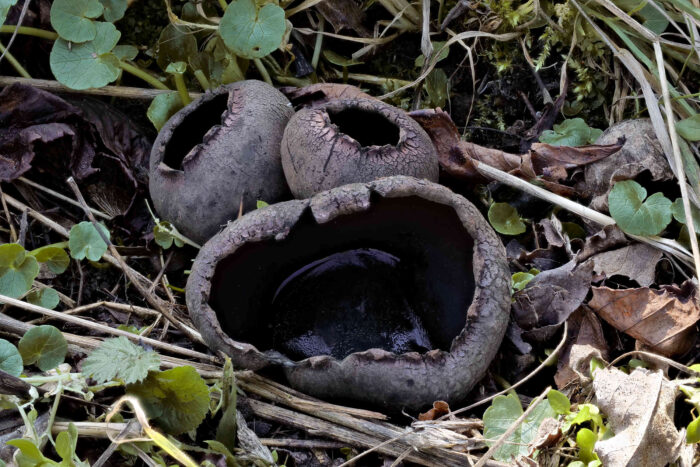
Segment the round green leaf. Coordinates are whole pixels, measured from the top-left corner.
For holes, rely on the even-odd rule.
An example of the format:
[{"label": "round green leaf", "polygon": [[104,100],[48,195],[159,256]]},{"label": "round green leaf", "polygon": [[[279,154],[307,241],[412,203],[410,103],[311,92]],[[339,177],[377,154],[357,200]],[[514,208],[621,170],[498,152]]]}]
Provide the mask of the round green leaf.
[{"label": "round green leaf", "polygon": [[6,19],[6,17],[9,10],[9,9],[17,3],[17,0],[0,0],[0,25],[1,27]]},{"label": "round green leaf", "polygon": [[29,293],[26,298],[27,302],[39,306],[50,309],[54,309],[58,305],[60,301],[57,291],[49,287],[45,287]]},{"label": "round green leaf", "polygon": [[155,419],[160,427],[172,435],[180,434],[196,428],[204,419],[209,410],[209,391],[205,382],[192,366],[183,366],[160,372],[150,372],[147,378],[141,382],[128,386],[128,392],[137,396],[144,406],[150,418]]},{"label": "round green leaf", "polygon": [[66,270],[70,262],[69,256],[63,248],[51,245],[46,245],[48,246],[41,247],[30,252],[30,254],[34,256],[38,262],[45,263],[49,270],[55,274],[60,274]]},{"label": "round green leaf", "polygon": [[135,46],[131,45],[117,45],[112,52],[119,60],[134,60],[137,56],[139,51]]},{"label": "round green leaf", "polygon": [[574,118],[565,120],[561,123],[553,126],[553,130],[547,130],[542,133],[539,139],[540,142],[558,146],[580,146],[592,143],[602,134],[602,130],[593,129],[587,125],[583,119],[579,118]]},{"label": "round green leaf", "polygon": [[25,365],[28,365],[36,363],[39,369],[46,371],[53,369],[63,362],[67,351],[67,344],[65,339],[61,332],[55,327],[48,325],[42,325],[32,328],[26,332],[19,342],[18,348]]},{"label": "round green leaf", "polygon": [[127,7],[127,0],[100,0],[104,8],[104,19],[109,22],[114,22],[120,20],[124,15],[126,11]]},{"label": "round green leaf", "polygon": [[[672,205],[671,211],[674,218],[679,222],[683,224],[687,223],[684,210],[682,198],[677,198]],[[700,210],[696,206],[691,203],[691,211],[693,219],[693,223],[696,231],[696,233],[700,233]]]},{"label": "round green leaf", "polygon": [[700,442],[700,417],[690,422],[687,428],[686,441],[688,444],[692,444]]},{"label": "round green leaf", "polygon": [[647,191],[640,184],[634,181],[629,180],[616,183],[608,196],[609,210],[611,215],[621,229],[627,233],[631,234],[647,236],[660,234],[671,221],[671,201],[664,197],[662,193],[655,193],[646,199]]},{"label": "round green leaf", "polygon": [[103,6],[99,0],[54,0],[50,12],[50,21],[52,26],[63,40],[80,43],[95,39],[97,32],[95,23],[92,19],[99,17],[103,11]]},{"label": "round green leaf", "polygon": [[700,141],[700,114],[697,114],[690,117],[680,121],[676,123],[676,129],[678,133],[684,138],[689,141]]},{"label": "round green leaf", "polygon": [[505,235],[518,235],[524,233],[526,230],[526,226],[522,221],[516,209],[507,203],[494,203],[489,207],[488,216],[489,221],[496,231]]},{"label": "round green leaf", "polygon": [[0,294],[8,296],[12,298],[19,298],[30,290],[34,280],[38,274],[39,268],[37,261],[33,256],[27,255],[24,249],[21,245],[14,243],[0,245]]},{"label": "round green leaf", "polygon": [[158,94],[151,103],[147,111],[147,116],[158,131],[163,127],[170,117],[183,107],[181,99],[178,92],[174,91],[173,92]]},{"label": "round green leaf", "polygon": [[[99,261],[102,256],[106,253],[108,247],[92,223],[87,220],[73,226],[70,231],[69,236],[69,247],[71,256],[75,259],[80,260],[86,258],[91,261]],[[104,225],[98,224],[102,232],[107,239],[111,238],[109,232]]]},{"label": "round green leaf", "polygon": [[160,68],[165,71],[170,63],[179,62],[187,62],[188,58],[197,54],[197,41],[193,34],[184,28],[178,28],[170,24],[161,31],[157,46],[156,60]]},{"label": "round green leaf", "polygon": [[550,404],[553,410],[558,414],[566,414],[570,413],[571,404],[567,396],[560,392],[553,389],[548,392],[547,397]]},{"label": "round green leaf", "polygon": [[268,3],[258,10],[254,0],[235,0],[229,4],[221,20],[219,27],[219,32],[227,47],[240,57],[250,59],[261,58],[267,55],[279,47],[283,39],[286,27],[284,10],[273,3]]},{"label": "round green leaf", "polygon": [[112,52],[119,39],[121,34],[112,23],[96,22],[97,34],[93,40],[80,44],[69,44],[66,40],[58,38],[55,42],[50,55],[50,67],[57,80],[68,87],[78,90],[101,87],[106,85],[117,79],[120,73],[119,60]]},{"label": "round green leaf", "polygon": [[15,377],[19,377],[23,369],[23,363],[21,355],[15,346],[5,339],[0,339],[0,370],[1,370]]},{"label": "round green leaf", "polygon": [[187,68],[187,64],[184,62],[179,61],[181,62],[175,62],[171,63],[167,66],[165,70],[167,73],[176,74],[183,74],[185,73]]}]

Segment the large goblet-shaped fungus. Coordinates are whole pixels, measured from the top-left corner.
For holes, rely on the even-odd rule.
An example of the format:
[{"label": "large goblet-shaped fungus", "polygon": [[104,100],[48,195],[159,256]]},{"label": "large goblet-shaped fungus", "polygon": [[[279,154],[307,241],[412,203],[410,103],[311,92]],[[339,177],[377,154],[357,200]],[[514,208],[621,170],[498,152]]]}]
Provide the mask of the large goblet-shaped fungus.
[{"label": "large goblet-shaped fungus", "polygon": [[187,285],[186,300],[192,319],[210,348],[230,355],[235,366],[251,369],[280,364],[292,386],[317,397],[361,401],[391,409],[420,408],[436,400],[459,401],[480,380],[499,347],[508,322],[510,303],[510,278],[503,244],[473,204],[443,186],[409,177],[394,176],[363,184],[351,184],[318,194],[311,199],[287,201],[254,211],[235,221],[205,244],[196,259]]},{"label": "large goblet-shaped fungus", "polygon": [[204,242],[230,220],[236,218],[242,203],[243,211],[255,209],[257,200],[275,202],[289,195],[281,164],[279,148],[284,128],[294,112],[288,100],[278,91],[264,82],[248,80],[221,87],[209,92],[174,115],[161,130],[153,146],[150,162],[150,193],[156,209],[160,216],[174,224],[183,234],[199,242]]},{"label": "large goblet-shaped fungus", "polygon": [[383,177],[395,175],[406,175],[433,181],[438,181],[439,167],[436,150],[426,132],[404,111],[375,99],[356,98],[333,100],[314,107],[299,110],[290,120],[285,130],[281,148],[283,168],[292,193],[298,198],[305,198],[319,192],[349,183],[368,182]]}]

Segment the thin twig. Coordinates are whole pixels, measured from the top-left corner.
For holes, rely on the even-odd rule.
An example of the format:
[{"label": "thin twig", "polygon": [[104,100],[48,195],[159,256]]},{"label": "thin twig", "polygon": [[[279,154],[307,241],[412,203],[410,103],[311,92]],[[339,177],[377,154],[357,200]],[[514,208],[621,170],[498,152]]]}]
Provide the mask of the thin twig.
[{"label": "thin twig", "polygon": [[2,204],[6,217],[9,226],[11,237],[12,242],[18,242],[18,237],[7,205],[1,185],[0,186],[0,196],[2,199]]},{"label": "thin twig", "polygon": [[[42,191],[56,198],[82,209],[82,207],[79,203],[72,199],[49,188],[25,178],[26,177],[19,177],[18,180],[26,184]],[[89,207],[90,211],[96,216],[108,220],[112,218],[110,216],[94,208]]]}]

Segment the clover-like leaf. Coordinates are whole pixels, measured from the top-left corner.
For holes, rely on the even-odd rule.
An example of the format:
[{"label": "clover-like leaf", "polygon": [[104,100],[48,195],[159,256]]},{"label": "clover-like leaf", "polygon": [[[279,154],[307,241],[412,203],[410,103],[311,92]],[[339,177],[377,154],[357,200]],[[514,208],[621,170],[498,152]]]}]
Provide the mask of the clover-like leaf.
[{"label": "clover-like leaf", "polygon": [[50,309],[54,309],[59,303],[60,299],[57,291],[49,287],[43,287],[43,288],[33,291],[28,294],[26,298],[27,302],[39,306]]},{"label": "clover-like leaf", "polygon": [[627,233],[647,236],[660,234],[671,221],[671,201],[661,193],[656,193],[648,197],[646,189],[636,182],[631,180],[616,182],[608,197],[609,210],[611,215],[621,229]]},{"label": "clover-like leaf", "polygon": [[69,45],[67,41],[60,38],[55,41],[50,56],[50,67],[57,80],[62,84],[70,88],[78,90],[101,87],[106,85],[117,79],[120,73],[119,59],[112,52],[119,39],[121,34],[112,23],[98,22],[95,24],[97,31],[95,38],[87,42]]},{"label": "clover-like leaf", "polygon": [[[70,231],[69,236],[69,247],[71,256],[75,259],[80,260],[86,258],[92,261],[97,261],[106,253],[108,246],[98,232],[92,223],[87,220],[73,226]],[[107,239],[111,238],[109,232],[104,225],[98,224],[102,232]]]},{"label": "clover-like leaf", "polygon": [[0,294],[8,296],[12,298],[19,298],[30,290],[34,280],[38,274],[39,268],[37,261],[33,256],[27,255],[25,250],[21,245],[14,243],[0,244]]},{"label": "clover-like leaf", "polygon": [[67,41],[77,43],[81,43],[95,39],[97,34],[96,22],[92,19],[99,17],[103,12],[103,6],[99,0],[54,0],[51,7],[50,14],[50,21],[52,26],[61,38]]},{"label": "clover-like leaf", "polygon": [[127,0],[100,0],[104,8],[104,19],[109,22],[114,22],[119,20],[123,18],[127,8]]},{"label": "clover-like leaf", "polygon": [[689,141],[700,141],[700,114],[697,114],[682,120],[676,123],[676,131],[684,138]]},{"label": "clover-like leaf", "polygon": [[19,377],[23,369],[23,360],[17,348],[10,342],[4,339],[0,339],[0,370],[1,370],[15,377]]},{"label": "clover-like leaf", "polygon": [[553,126],[553,130],[547,130],[543,132],[539,138],[540,142],[556,146],[580,146],[593,143],[602,134],[602,130],[590,128],[583,119],[579,118],[565,120],[561,123]]},{"label": "clover-like leaf", "polygon": [[518,235],[524,233],[526,230],[526,226],[522,221],[516,209],[507,203],[494,203],[489,207],[488,216],[489,221],[496,231],[505,235]]},{"label": "clover-like leaf", "polygon": [[228,48],[240,57],[250,59],[261,58],[272,52],[279,47],[284,37],[286,26],[284,10],[274,3],[268,3],[258,10],[255,0],[235,0],[229,4],[221,20],[219,27],[219,33]]},{"label": "clover-like leaf", "polygon": [[171,247],[173,243],[178,247],[184,246],[184,242],[177,236],[178,232],[176,228],[168,221],[159,221],[154,227],[154,239],[156,243],[164,249],[167,249]]},{"label": "clover-like leaf", "polygon": [[70,259],[64,248],[54,245],[46,245],[46,246],[38,248],[28,253],[35,257],[38,262],[45,263],[49,270],[55,274],[59,274],[65,271],[70,263]]},{"label": "clover-like leaf", "polygon": [[130,341],[125,337],[121,337],[107,339],[84,360],[82,368],[83,374],[92,377],[98,384],[117,379],[121,379],[125,384],[137,383],[145,379],[150,371],[158,371],[160,364],[160,356],[153,351],[148,351]]},{"label": "clover-like leaf", "polygon": [[9,11],[9,9],[17,3],[17,0],[0,0],[0,26],[2,26],[3,25]]},{"label": "clover-like leaf", "polygon": [[35,364],[43,371],[47,371],[53,369],[63,362],[67,351],[67,343],[61,332],[53,326],[47,325],[42,325],[29,329],[19,341],[18,349],[21,355],[25,365]]},{"label": "clover-like leaf", "polygon": [[192,366],[183,366],[160,372],[151,372],[144,381],[128,386],[127,391],[140,399],[150,418],[154,419],[162,429],[173,435],[184,433],[198,427],[204,419],[209,410],[209,391],[205,382]]},{"label": "clover-like leaf", "polygon": [[151,103],[147,111],[147,117],[153,124],[155,128],[159,131],[172,116],[183,107],[182,101],[177,91],[174,91],[166,93],[158,94]]},{"label": "clover-like leaf", "polygon": [[[507,439],[505,443],[494,452],[494,459],[505,462],[511,462],[516,458],[522,455],[527,455],[530,449],[528,445],[534,440],[541,422],[547,417],[556,417],[556,413],[550,405],[549,401],[545,399],[540,402]],[[484,437],[488,446],[493,445],[524,412],[519,399],[514,393],[507,396],[498,396],[493,400],[492,404],[485,412],[483,417],[484,427]]]}]

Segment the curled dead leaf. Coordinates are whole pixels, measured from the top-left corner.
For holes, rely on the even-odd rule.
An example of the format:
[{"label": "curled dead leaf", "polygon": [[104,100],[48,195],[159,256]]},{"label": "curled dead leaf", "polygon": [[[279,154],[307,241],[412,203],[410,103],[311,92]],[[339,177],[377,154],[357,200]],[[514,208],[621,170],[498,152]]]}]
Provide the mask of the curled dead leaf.
[{"label": "curled dead leaf", "polygon": [[561,389],[576,383],[583,385],[590,383],[590,362],[593,357],[604,361],[608,360],[608,347],[601,324],[597,316],[587,306],[583,306],[570,316],[568,322],[568,333],[565,346],[558,360],[557,371],[554,377],[557,387]]},{"label": "curled dead leaf", "polygon": [[680,286],[662,286],[661,290],[654,290],[647,287],[615,290],[607,287],[593,287],[593,296],[588,305],[602,318],[618,330],[631,336],[658,353],[667,356],[677,356],[686,353],[696,340],[695,324],[700,318],[700,308],[697,302],[697,290],[691,281],[687,281]]},{"label": "curled dead leaf", "polygon": [[450,412],[450,409],[448,403],[444,401],[435,401],[432,408],[426,412],[419,414],[418,419],[420,421],[425,421],[434,420]]},{"label": "curled dead leaf", "polygon": [[614,275],[621,275],[635,281],[642,287],[647,287],[653,283],[655,278],[656,265],[663,255],[662,251],[658,249],[645,244],[637,243],[625,247],[597,254],[591,257],[588,261],[592,262],[594,266],[594,270],[596,274],[602,274],[609,278]]}]

